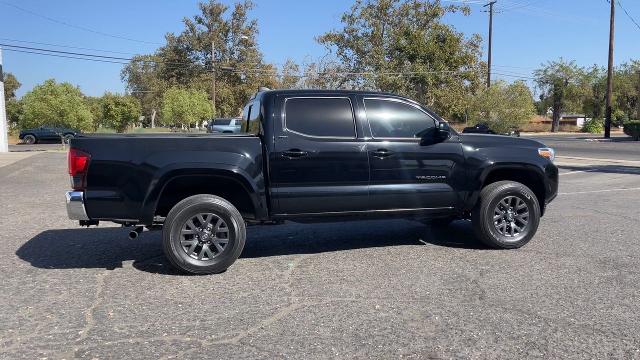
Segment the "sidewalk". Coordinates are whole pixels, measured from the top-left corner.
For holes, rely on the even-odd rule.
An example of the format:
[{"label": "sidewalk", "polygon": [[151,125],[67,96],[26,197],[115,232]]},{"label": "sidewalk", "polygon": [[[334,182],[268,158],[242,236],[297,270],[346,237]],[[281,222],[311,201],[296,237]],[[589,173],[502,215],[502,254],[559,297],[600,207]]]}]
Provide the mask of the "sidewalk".
[{"label": "sidewalk", "polygon": [[32,151],[30,152],[16,152],[0,153],[0,167],[4,167],[5,166],[10,165],[18,161],[32,156],[42,152],[38,152]]}]

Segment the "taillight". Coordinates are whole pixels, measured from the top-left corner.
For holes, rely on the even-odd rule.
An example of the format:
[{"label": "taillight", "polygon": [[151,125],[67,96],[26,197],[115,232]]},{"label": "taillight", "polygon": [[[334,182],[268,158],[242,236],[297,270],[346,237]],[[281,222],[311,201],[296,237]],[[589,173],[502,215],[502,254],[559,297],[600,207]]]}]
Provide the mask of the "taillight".
[{"label": "taillight", "polygon": [[74,148],[70,148],[68,155],[68,170],[71,177],[71,185],[74,190],[84,190],[86,187],[86,176],[91,156],[84,152]]}]

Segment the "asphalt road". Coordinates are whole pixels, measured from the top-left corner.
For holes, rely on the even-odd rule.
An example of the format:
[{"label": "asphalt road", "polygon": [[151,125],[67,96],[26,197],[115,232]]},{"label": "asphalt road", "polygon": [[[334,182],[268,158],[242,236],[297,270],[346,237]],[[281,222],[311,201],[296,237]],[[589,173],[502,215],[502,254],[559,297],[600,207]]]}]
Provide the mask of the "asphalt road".
[{"label": "asphalt road", "polygon": [[206,358],[210,359],[335,358],[640,358],[640,168],[605,166],[582,171],[571,165],[564,166],[559,197],[552,203],[535,238],[523,249],[511,251],[488,250],[477,243],[467,222],[457,222],[448,229],[438,232],[418,223],[398,220],[303,225],[299,224],[249,228],[247,244],[242,256],[226,273],[212,276],[182,276],[172,271],[163,256],[158,232],[144,232],[138,241],[127,240],[125,229],[106,226],[82,230],[66,218],[62,196],[68,185],[64,153],[45,153],[36,155],[0,169],[0,290],[0,359],[67,358],[105,359],[112,358]]},{"label": "asphalt road", "polygon": [[602,136],[597,136],[582,134],[576,135],[562,135],[530,136],[526,138],[535,139],[556,150],[557,155],[562,156],[573,156],[595,158],[633,160],[640,161],[640,142],[636,141],[628,141],[629,137],[617,135],[613,139],[617,141],[607,142],[589,141],[596,139],[601,139]]}]

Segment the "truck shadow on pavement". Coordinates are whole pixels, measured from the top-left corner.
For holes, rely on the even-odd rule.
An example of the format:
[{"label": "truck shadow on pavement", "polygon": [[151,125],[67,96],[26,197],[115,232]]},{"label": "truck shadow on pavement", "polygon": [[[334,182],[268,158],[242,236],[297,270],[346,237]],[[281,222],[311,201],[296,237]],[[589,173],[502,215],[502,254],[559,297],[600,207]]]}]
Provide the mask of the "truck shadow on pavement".
[{"label": "truck shadow on pavement", "polygon": [[[316,224],[306,225],[289,223],[282,225],[249,227],[247,231],[247,240],[241,258],[263,258],[275,256],[332,252],[366,248],[407,246],[422,247],[429,245],[466,249],[485,249],[474,236],[470,224],[465,221],[459,221],[444,229],[433,229],[420,223],[400,220],[370,221]],[[99,268],[111,270],[123,267],[124,263],[132,261],[132,266],[139,270],[153,273],[171,275],[181,275],[171,268],[162,251],[161,231],[145,232],[136,240],[129,240],[127,236],[129,230],[116,227],[103,228],[47,230],[30,239],[16,251],[16,255],[36,268],[49,269],[68,269]]]}]

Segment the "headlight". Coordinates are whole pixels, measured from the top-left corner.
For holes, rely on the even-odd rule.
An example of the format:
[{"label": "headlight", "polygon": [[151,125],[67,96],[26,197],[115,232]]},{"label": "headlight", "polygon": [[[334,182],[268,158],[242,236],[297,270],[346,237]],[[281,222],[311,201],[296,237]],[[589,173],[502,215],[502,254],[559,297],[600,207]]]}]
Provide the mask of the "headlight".
[{"label": "headlight", "polygon": [[539,148],[538,151],[539,155],[550,160],[550,161],[554,161],[555,157],[555,152],[553,148]]}]

